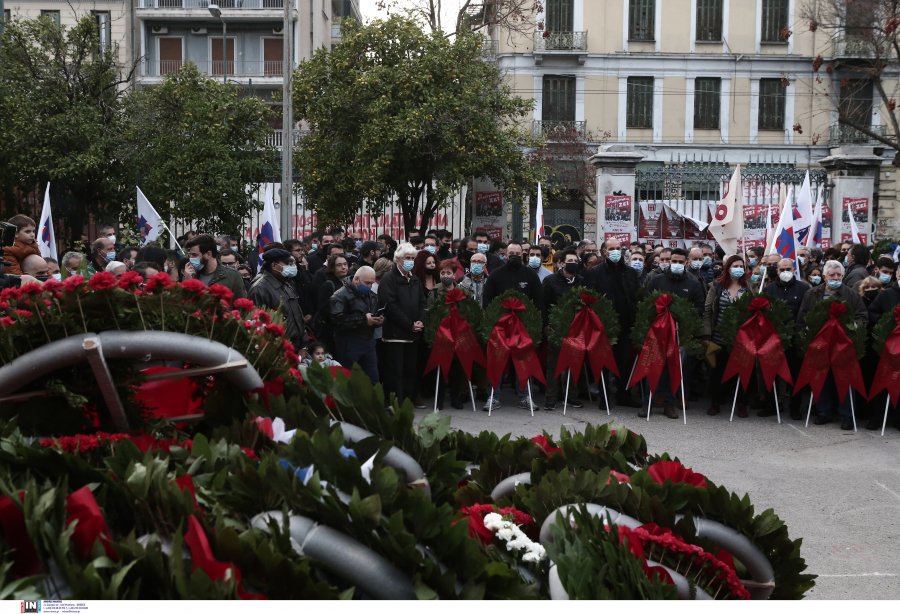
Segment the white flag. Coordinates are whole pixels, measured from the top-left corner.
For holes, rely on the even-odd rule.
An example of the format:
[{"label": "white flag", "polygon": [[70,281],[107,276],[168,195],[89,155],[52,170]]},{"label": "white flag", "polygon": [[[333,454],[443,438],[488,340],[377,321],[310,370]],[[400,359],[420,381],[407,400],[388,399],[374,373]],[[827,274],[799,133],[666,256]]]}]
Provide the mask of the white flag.
[{"label": "white flag", "polygon": [[543,233],[544,221],[542,194],[542,188],[540,183],[538,182],[536,211],[535,218],[535,230],[534,245],[537,245],[539,240]]},{"label": "white flag", "polygon": [[717,203],[708,229],[725,252],[726,256],[738,253],[738,240],[743,236],[743,213],[738,209],[741,205],[739,196],[741,188],[740,166],[738,165],[732,176],[723,199]]},{"label": "white flag", "polygon": [[859,244],[864,244],[860,236],[859,230],[853,214],[852,207],[851,203],[852,199],[847,199],[847,210],[850,226],[851,234],[851,238],[853,242]]},{"label": "white flag", "polygon": [[807,248],[818,247],[822,242],[824,228],[822,219],[823,211],[824,188],[819,188],[815,208],[813,215],[813,222],[807,235],[807,239],[805,244]]},{"label": "white flag", "polygon": [[794,232],[797,237],[798,243],[802,245],[806,243],[809,232],[813,223],[813,207],[811,190],[809,172],[807,171],[800,189],[796,197],[796,208],[794,216]]},{"label": "white flag", "polygon": [[136,187],[137,193],[137,223],[138,231],[141,237],[141,246],[146,245],[148,242],[157,240],[160,232],[160,229],[165,226],[160,216],[139,187]]},{"label": "white flag", "polygon": [[258,264],[260,268],[263,263],[262,256],[265,246],[273,242],[281,243],[280,226],[280,218],[275,214],[274,203],[274,191],[273,184],[267,182],[264,192],[263,200],[264,204],[262,215],[260,221],[260,226],[257,238],[258,248]]},{"label": "white flag", "polygon": [[46,187],[43,205],[37,235],[37,239],[40,251],[42,257],[50,257],[58,261],[57,249],[51,213],[50,196],[49,192],[50,188],[49,181]]}]

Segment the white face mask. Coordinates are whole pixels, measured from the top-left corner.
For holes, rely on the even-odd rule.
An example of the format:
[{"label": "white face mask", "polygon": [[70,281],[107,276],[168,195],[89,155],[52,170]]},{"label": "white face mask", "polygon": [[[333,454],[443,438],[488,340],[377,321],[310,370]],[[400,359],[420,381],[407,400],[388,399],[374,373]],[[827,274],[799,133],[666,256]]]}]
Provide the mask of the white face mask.
[{"label": "white face mask", "polygon": [[784,283],[788,283],[795,277],[791,271],[780,271],[779,274],[779,279]]},{"label": "white face mask", "polygon": [[116,235],[112,234],[114,235],[110,235],[107,237],[115,246],[116,242],[116,238],[117,239]]}]

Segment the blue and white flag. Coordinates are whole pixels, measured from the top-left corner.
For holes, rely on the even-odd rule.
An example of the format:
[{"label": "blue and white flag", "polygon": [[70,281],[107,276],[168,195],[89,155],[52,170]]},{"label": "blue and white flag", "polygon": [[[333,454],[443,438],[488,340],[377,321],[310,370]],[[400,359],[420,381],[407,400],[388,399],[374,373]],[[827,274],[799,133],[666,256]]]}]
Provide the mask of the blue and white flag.
[{"label": "blue and white flag", "polygon": [[141,246],[146,245],[148,242],[157,240],[159,236],[160,230],[164,225],[160,216],[139,187],[136,187],[137,191],[137,228],[141,238]]},{"label": "blue and white flag", "polygon": [[280,221],[274,209],[274,191],[273,184],[267,182],[264,194],[264,205],[260,223],[259,232],[257,236],[258,250],[258,267],[261,268],[263,264],[262,255],[266,246],[273,242],[281,242],[280,227]]},{"label": "blue and white flag", "polygon": [[37,236],[40,252],[42,257],[50,257],[58,261],[57,249],[52,219],[49,190],[50,186],[49,181],[46,187],[42,211],[38,228]]}]

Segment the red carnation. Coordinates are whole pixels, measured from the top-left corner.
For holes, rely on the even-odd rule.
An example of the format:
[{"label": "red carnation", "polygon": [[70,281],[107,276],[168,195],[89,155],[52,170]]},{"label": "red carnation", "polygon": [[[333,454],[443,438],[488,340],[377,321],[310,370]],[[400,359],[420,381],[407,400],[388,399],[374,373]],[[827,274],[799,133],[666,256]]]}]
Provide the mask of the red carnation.
[{"label": "red carnation", "polygon": [[533,442],[541,448],[548,457],[562,452],[561,448],[553,446],[550,441],[545,435],[541,434],[532,438],[531,441]]},{"label": "red carnation", "polygon": [[260,459],[253,449],[246,447],[242,447],[243,452],[250,460],[257,461]]},{"label": "red carnation", "polygon": [[63,284],[55,279],[49,279],[44,282],[42,288],[44,292],[48,292],[52,293],[57,292],[63,289]]},{"label": "red carnation", "polygon": [[117,280],[114,274],[104,271],[96,273],[90,278],[89,285],[90,289],[95,290],[105,290],[113,288],[116,286]]},{"label": "red carnation", "polygon": [[238,309],[248,311],[254,308],[255,306],[252,300],[245,298],[239,298],[234,301],[233,306]]},{"label": "red carnation", "polygon": [[259,430],[270,439],[274,439],[274,433],[272,424],[273,422],[271,418],[259,417],[254,418],[254,422]]},{"label": "red carnation", "polygon": [[631,480],[629,476],[614,470],[610,470],[610,476],[616,479],[620,484],[627,483]]},{"label": "red carnation", "polygon": [[28,283],[20,286],[20,297],[39,294],[43,292],[43,288],[42,284],[38,283]]},{"label": "red carnation", "polygon": [[135,271],[127,271],[119,277],[117,285],[120,289],[129,290],[140,285],[144,282],[144,277]]},{"label": "red carnation", "polygon": [[81,287],[84,283],[84,277],[80,275],[73,275],[66,278],[62,283],[63,287],[65,291],[70,292],[76,290]]},{"label": "red carnation", "polygon": [[207,287],[200,281],[196,279],[187,279],[181,283],[181,287],[186,291],[191,292],[197,294],[202,294],[207,291]]},{"label": "red carnation", "polygon": [[167,273],[160,272],[150,278],[145,285],[144,292],[147,293],[151,293],[160,288],[168,288],[176,284]]},{"label": "red carnation", "polygon": [[272,334],[277,337],[284,337],[286,333],[285,326],[278,324],[270,324],[266,326],[266,331]]},{"label": "red carnation", "polygon": [[678,484],[681,483],[688,484],[698,488],[705,488],[707,485],[707,480],[702,474],[694,472],[686,467],[680,462],[664,460],[665,461],[659,461],[648,467],[647,471],[651,478],[659,484],[663,484],[668,481]]},{"label": "red carnation", "polygon": [[253,313],[251,317],[259,322],[263,324],[270,324],[272,321],[270,314],[264,310],[260,309]]},{"label": "red carnation", "polygon": [[235,294],[228,288],[219,284],[212,284],[208,289],[210,293],[218,298],[227,305],[231,305]]}]

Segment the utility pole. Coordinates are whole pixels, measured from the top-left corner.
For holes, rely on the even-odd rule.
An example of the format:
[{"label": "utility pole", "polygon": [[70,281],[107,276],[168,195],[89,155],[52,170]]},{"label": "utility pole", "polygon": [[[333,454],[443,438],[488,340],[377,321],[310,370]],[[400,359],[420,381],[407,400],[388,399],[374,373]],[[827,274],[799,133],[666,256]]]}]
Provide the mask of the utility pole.
[{"label": "utility pole", "polygon": [[293,171],[292,164],[293,142],[292,82],[293,60],[293,37],[294,31],[292,9],[295,0],[283,0],[284,10],[283,37],[283,95],[282,160],[281,195],[280,211],[281,231],[282,241],[293,237],[292,221],[293,205]]}]

